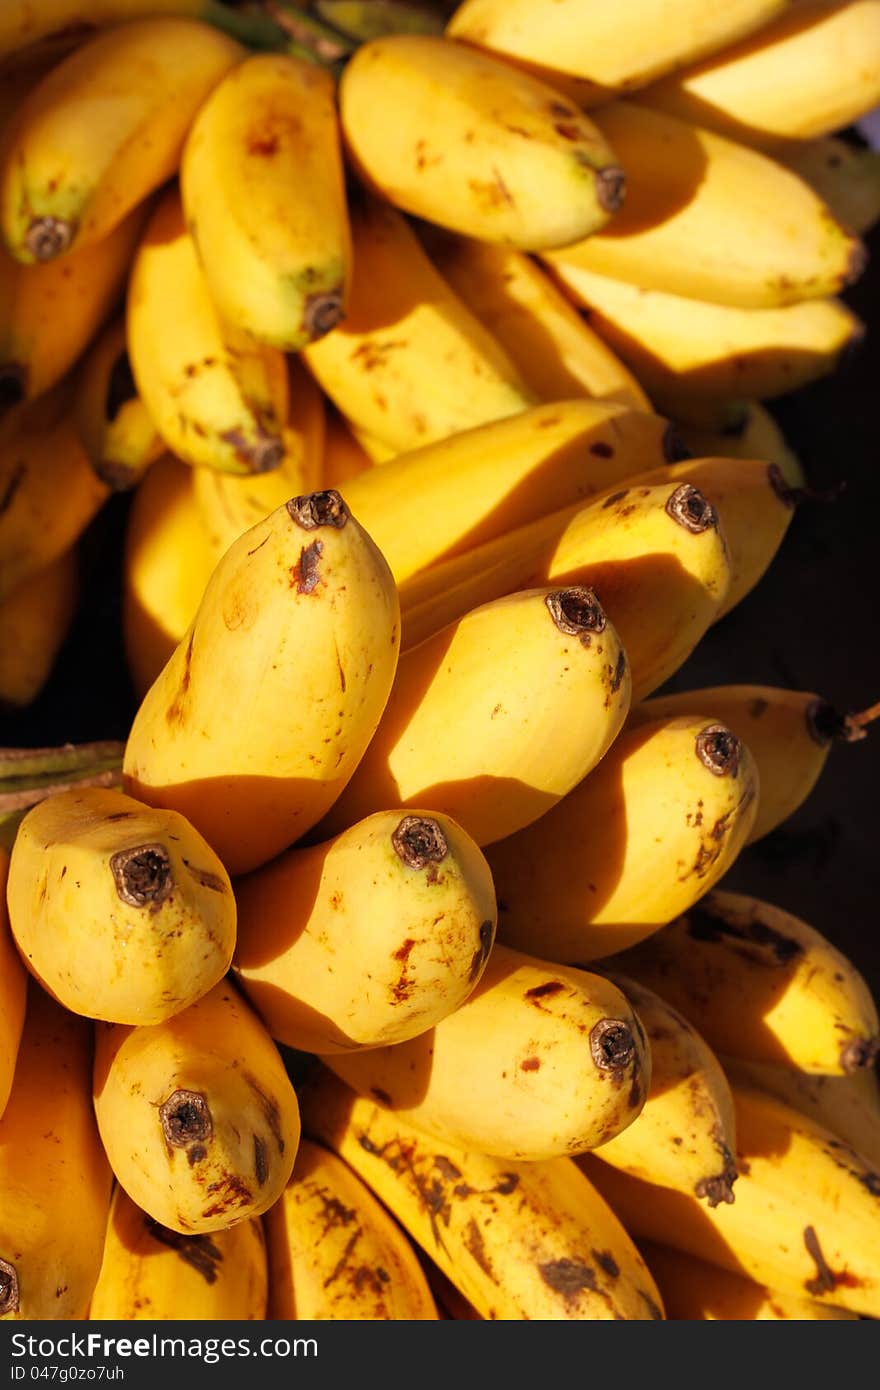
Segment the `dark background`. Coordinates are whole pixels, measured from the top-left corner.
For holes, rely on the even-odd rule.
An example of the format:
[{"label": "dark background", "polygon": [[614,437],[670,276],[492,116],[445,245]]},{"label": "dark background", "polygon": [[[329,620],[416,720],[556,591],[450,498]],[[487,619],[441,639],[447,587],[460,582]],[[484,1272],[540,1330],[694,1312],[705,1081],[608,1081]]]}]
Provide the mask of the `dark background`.
[{"label": "dark background", "polygon": [[[814,691],[843,711],[858,711],[880,700],[877,563],[880,558],[880,304],[880,229],[866,239],[871,256],[867,272],[845,297],[869,328],[865,342],[834,376],[770,405],[805,467],[810,485],[821,491],[846,482],[837,501],[800,507],[772,566],[756,589],[703,639],[699,647],[666,690],[735,682],[761,683]],[[785,825],[744,851],[723,886],[761,896],[809,921],[852,957],[880,1000],[880,822],[877,809],[880,780],[880,721],[862,742],[834,747],[818,784],[808,801]],[[11,747],[125,738],[136,707],[122,652],[120,620],[122,538],[130,499],[116,495],[96,519],[83,541],[84,584],[78,616],[48,685],[28,711],[0,717],[0,744]]]}]

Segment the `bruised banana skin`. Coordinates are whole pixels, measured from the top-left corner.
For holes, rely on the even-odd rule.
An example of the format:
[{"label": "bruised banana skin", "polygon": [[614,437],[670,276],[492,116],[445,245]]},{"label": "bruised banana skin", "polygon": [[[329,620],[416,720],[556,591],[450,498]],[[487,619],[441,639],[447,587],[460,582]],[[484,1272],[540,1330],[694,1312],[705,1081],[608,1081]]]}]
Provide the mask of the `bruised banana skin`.
[{"label": "bruised banana skin", "polygon": [[[601,228],[623,205],[627,179],[612,147],[578,106],[552,87],[485,52],[442,36],[395,34],[364,43],[346,63],[340,82],[340,116],[349,158],[356,173],[376,193],[408,213],[467,235],[531,251],[568,244]],[[408,113],[405,123],[397,118],[400,110]]]},{"label": "bruised banana skin", "polygon": [[[631,680],[626,651],[590,588],[527,589],[476,608],[402,657],[381,722],[350,779],[318,829],[326,838],[383,806],[432,807],[452,817],[483,847],[542,816],[603,757],[621,729],[631,702]],[[569,730],[564,741],[557,737],[560,727]]]},{"label": "bruised banana skin", "polygon": [[595,1155],[583,1155],[574,1160],[591,1179],[635,1238],[664,1243],[780,1292],[811,1298],[874,1318],[880,1307],[880,1173],[830,1132],[774,1098],[734,1085],[739,1165],[735,1203],[708,1209],[694,1197],[666,1189],[612,1169]]},{"label": "bruised banana skin", "polygon": [[[242,874],[266,862],[316,824],[338,797],[362,757],[385,709],[397,663],[400,624],[397,588],[383,556],[337,492],[327,490],[291,499],[235,541],[214,569],[189,630],[141,702],[129,732],[123,769],[126,790],[140,800],[180,811],[210,843],[231,874]],[[246,731],[230,715],[229,670],[236,671],[235,707],[248,712]]]},{"label": "bruised banana skin", "polygon": [[291,1180],[264,1219],[268,1249],[271,1295],[268,1317],[282,1320],[437,1320],[439,1313],[411,1242],[359,1176],[332,1151],[307,1139],[301,1140]]},{"label": "bruised banana skin", "polygon": [[118,318],[107,326],[84,359],[79,377],[75,408],[77,428],[96,475],[114,491],[126,491],[136,486],[148,468],[166,450],[144,403],[138,394],[128,357],[124,318]]},{"label": "bruised banana skin", "polygon": [[186,139],[179,173],[185,214],[213,300],[224,319],[261,342],[291,353],[327,332],[344,318],[351,267],[351,249],[334,81],[331,73],[305,58],[276,53],[253,54],[227,72],[201,106]]},{"label": "bruised banana skin", "polygon": [[99,1273],[113,1177],[98,1134],[90,1102],[91,1025],[60,1007],[32,981],[28,986],[26,1015],[12,1090],[0,1121],[0,1314],[4,1320],[84,1320]]},{"label": "bruised banana skin", "polygon": [[10,850],[0,841],[0,1120],[4,1112],[12,1090],[17,1059],[24,1022],[28,979],[10,931],[6,901]]},{"label": "bruised banana skin", "polygon": [[0,603],[0,708],[26,708],[34,701],[48,680],[57,657],[69,633],[78,602],[80,577],[77,551],[75,545],[28,578]]},{"label": "bruised banana skin", "polygon": [[7,893],[11,928],[22,957],[42,986],[70,1011],[92,1018],[131,1024],[160,1023],[196,1000],[222,978],[231,963],[236,936],[236,908],[229,877],[217,855],[179,813],[150,808],[117,790],[93,787],[52,793],[29,810],[19,826],[12,852]]},{"label": "bruised banana skin", "polygon": [[115,1024],[99,1024],[96,1031],[93,1099],[101,1140],[118,1182],[136,1204],[158,1223],[184,1235],[204,1234],[222,1230],[265,1212],[280,1196],[292,1170],[300,1134],[299,1104],[277,1049],[261,1021],[228,982],[221,982],[196,1002],[164,1023],[133,1028]]},{"label": "bruised banana skin", "polygon": [[186,228],[178,188],[172,185],[159,199],[136,250],[129,275],[126,306],[126,328],[130,363],[137,389],[166,446],[184,462],[240,475],[266,472],[279,465],[284,453],[283,430],[289,407],[287,366],[284,355],[222,320],[210,296],[192,238]]},{"label": "bruised banana skin", "polygon": [[301,1092],[305,1133],[333,1150],[347,1163],[483,1318],[495,1320],[553,1320],[662,1319],[662,1305],[656,1287],[627,1232],[569,1157],[522,1163],[467,1151],[421,1133],[371,1101],[360,1098],[335,1077],[323,1072],[306,1083]]},{"label": "bruised banana skin", "polygon": [[[679,912],[685,911],[725,873],[743,846],[754,817],[758,792],[758,772],[747,747],[730,731],[708,717],[664,719],[620,734],[599,765],[571,793],[532,825],[486,850],[499,898],[499,938],[508,945],[563,962],[583,962],[608,957],[652,935]],[[642,983],[642,976],[622,956],[616,965]],[[700,1028],[674,997],[668,1000]]]},{"label": "bruised banana skin", "polygon": [[156,16],[118,25],[87,39],[48,72],[17,109],[0,176],[0,229],[10,254],[26,263],[48,261],[103,238],[143,199],[176,173],[186,132],[201,103],[227,70],[245,56],[246,50],[230,37],[203,23],[183,18]]},{"label": "bruised banana skin", "polygon": [[494,887],[485,858],[470,837],[449,817],[437,812],[394,811],[377,812],[325,843],[293,849],[235,883],[239,923],[234,965],[236,978],[276,1040],[304,1052],[327,1053],[402,1042],[425,1031],[463,1004],[481,977],[494,941],[497,918]]},{"label": "bruised banana skin", "polygon": [[595,1147],[600,1158],[621,1170],[674,1189],[694,1194],[712,1207],[735,1201],[736,1166],[735,1161],[736,1137],[734,1107],[729,1084],[718,1058],[687,1020],[656,994],[616,971],[608,977],[619,987],[640,1020],[646,1033],[651,1059],[650,1084],[642,1110],[632,1123],[609,1141]]},{"label": "bruised banana skin", "polygon": [[541,1160],[591,1149],[636,1126],[652,1075],[652,1051],[641,1028],[641,1018],[619,986],[591,972],[555,965],[496,944],[478,985],[464,1004],[407,1044],[323,1057],[324,1063],[352,1089],[392,1111],[393,1119],[466,1150],[521,1161]]},{"label": "bruised banana skin", "polygon": [[780,428],[771,414],[758,400],[743,401],[737,417],[724,429],[715,430],[683,422],[676,422],[676,428],[686,448],[696,459],[726,457],[750,460],[761,459],[778,468],[786,484],[793,489],[805,486],[806,478],[802,464],[788,444]]},{"label": "bruised banana skin", "polygon": [[746,1060],[794,1066],[806,1072],[843,1075],[873,1064],[880,1040],[877,1011],[866,982],[848,959],[814,928],[777,906],[745,895],[715,889],[654,935],[607,964],[609,969],[621,969],[661,995],[689,1019],[715,1051]]},{"label": "bruised banana skin", "polygon": [[145,1320],[162,1321],[265,1320],[268,1290],[266,1245],[260,1218],[254,1217],[210,1234],[184,1235],[163,1226],[139,1208],[117,1184],[113,1194],[101,1268],[89,1310],[89,1320]]}]

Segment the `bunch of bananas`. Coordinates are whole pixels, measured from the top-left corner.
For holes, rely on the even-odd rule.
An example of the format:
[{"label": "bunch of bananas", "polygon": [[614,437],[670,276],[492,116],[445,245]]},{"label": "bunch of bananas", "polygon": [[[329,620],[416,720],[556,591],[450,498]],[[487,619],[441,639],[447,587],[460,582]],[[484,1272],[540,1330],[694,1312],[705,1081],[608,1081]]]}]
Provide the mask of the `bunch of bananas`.
[{"label": "bunch of bananas", "polygon": [[880,218],[880,156],[849,141],[846,128],[880,102],[880,0],[632,0],[624,6],[525,0],[238,5],[204,0],[5,0],[0,33],[0,703],[27,708],[45,685],[76,610],[79,542],[114,492],[129,491],[123,594],[124,644],[136,703],[125,743],[0,751],[0,1317],[28,1319],[847,1319],[880,1317],[880,1020],[866,980],[833,943],[779,905],[726,891],[721,881],[744,848],[786,821],[812,792],[834,741],[860,739],[875,710],[842,717],[817,692],[734,684],[664,693],[704,635],[758,584],[780,547],[807,480],[764,402],[830,373],[865,328],[841,297],[865,267],[863,236]]}]

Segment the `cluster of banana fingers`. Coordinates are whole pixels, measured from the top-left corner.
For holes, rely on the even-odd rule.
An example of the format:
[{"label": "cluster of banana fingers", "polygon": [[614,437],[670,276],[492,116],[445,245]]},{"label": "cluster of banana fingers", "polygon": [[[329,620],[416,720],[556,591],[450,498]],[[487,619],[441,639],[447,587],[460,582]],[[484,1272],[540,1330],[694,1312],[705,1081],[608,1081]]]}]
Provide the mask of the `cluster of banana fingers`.
[{"label": "cluster of banana fingers", "polygon": [[842,716],[817,692],[735,684],[663,693],[705,634],[760,583],[807,489],[802,469],[763,403],[831,371],[864,328],[841,296],[864,269],[863,235],[880,217],[880,158],[840,135],[880,99],[880,0],[729,0],[725,7],[640,0],[612,11],[588,1],[465,0],[459,5],[220,5],[208,0],[6,0],[0,32],[0,703],[27,707],[45,683],[77,607],[78,542],[114,492],[128,489],[122,627],[136,706],[123,746],[0,751],[0,944],[0,1317],[30,1319],[803,1319],[880,1317],[880,1021],[867,982],[832,942],[779,906],[726,891],[721,881],[744,848],[787,820],[808,798],[836,741],[859,739],[871,714]]}]

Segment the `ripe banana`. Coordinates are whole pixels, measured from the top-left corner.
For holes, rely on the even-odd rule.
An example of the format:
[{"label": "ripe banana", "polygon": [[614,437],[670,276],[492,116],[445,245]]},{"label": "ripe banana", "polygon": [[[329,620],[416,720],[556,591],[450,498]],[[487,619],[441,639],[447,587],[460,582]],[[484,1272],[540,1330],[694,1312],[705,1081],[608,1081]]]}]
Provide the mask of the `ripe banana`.
[{"label": "ripe banana", "polygon": [[134,487],[149,467],[164,451],[165,447],[135,386],[128,357],[124,319],[118,317],[105,328],[85,358],[78,374],[75,414],[78,432],[94,469],[99,478],[115,491],[123,491]]},{"label": "ripe banana", "polygon": [[794,148],[779,156],[780,160],[811,185],[830,208],[838,221],[851,228],[857,235],[864,236],[880,222],[880,150],[855,145],[846,140],[832,136],[827,136]]},{"label": "ripe banana", "polygon": [[640,1026],[641,1018],[620,988],[600,975],[543,961],[498,944],[493,947],[481,980],[465,1002],[409,1042],[322,1057],[327,1066],[352,1089],[392,1111],[393,1119],[465,1150],[520,1161],[540,1160],[592,1149],[636,1127],[652,1074],[652,1050]]},{"label": "ripe banana", "polygon": [[759,401],[743,401],[740,417],[723,430],[715,430],[679,421],[676,428],[686,448],[697,458],[731,457],[750,460],[762,459],[778,468],[786,484],[793,489],[804,486],[806,482],[803,466],[787,442],[774,417]]},{"label": "ripe banana", "polygon": [[715,890],[647,940],[622,954],[609,969],[619,968],[658,993],[687,1017],[717,1052],[748,1060],[790,1065],[812,1073],[845,1074],[872,1063],[880,1042],[878,1015],[867,985],[850,961],[815,929],[778,907],[744,895]]},{"label": "ripe banana", "polygon": [[28,988],[26,1013],[12,1091],[0,1121],[0,1315],[3,1320],[84,1320],[99,1272],[111,1192],[112,1174],[98,1134],[89,1098],[89,1073],[91,1062],[91,1026],[54,1003],[32,980]]},{"label": "ripe banana", "polygon": [[163,196],[151,216],[135,254],[129,277],[127,300],[127,339],[131,366],[137,389],[167,447],[186,463],[238,474],[262,473],[278,466],[285,450],[281,434],[288,415],[288,379],[285,355],[275,348],[262,345],[221,319],[209,294],[193,242],[185,227],[179,194],[173,185]]},{"label": "ripe banana", "polygon": [[25,1007],[28,983],[27,976],[17,951],[9,926],[6,898],[9,862],[9,850],[0,839],[0,1119],[4,1112],[11,1093],[25,1015]]},{"label": "ripe banana", "polygon": [[255,54],[231,69],[202,104],[185,141],[180,171],[180,185],[185,215],[213,301],[224,320],[259,341],[292,353],[327,332],[344,318],[351,267],[351,246],[333,76],[312,61],[284,54]]},{"label": "ripe banana", "polygon": [[300,1131],[298,1101],[277,1049],[260,1021],[228,982],[222,982],[173,1018],[155,1025],[135,1027],[107,1023],[97,1025],[95,1045],[94,1106],[103,1145],[120,1187],[156,1222],[184,1235],[217,1232],[262,1214],[279,1198],[292,1172]]},{"label": "ripe banana", "polygon": [[432,260],[452,287],[508,353],[529,389],[540,399],[551,403],[581,396],[614,400],[638,409],[651,410],[650,402],[635,378],[578,313],[534,259],[510,246],[467,238],[433,234],[425,237]]},{"label": "ripe banana", "polygon": [[465,429],[516,414],[536,402],[505,352],[434,268],[403,215],[387,203],[365,196],[350,201],[349,213],[353,240],[353,272],[346,317],[342,324],[300,351],[303,361],[349,422],[397,452],[414,449]]},{"label": "ripe banana", "polygon": [[325,487],[347,489],[349,481],[373,466],[373,460],[355,436],[342,415],[336,408],[331,406],[325,413],[325,424],[323,446],[323,455],[320,482]]},{"label": "ripe banana", "polygon": [[186,132],[201,104],[226,71],[245,56],[246,50],[232,38],[199,21],[159,16],[119,24],[86,40],[48,72],[18,107],[0,175],[0,231],[11,255],[25,263],[46,261],[103,238],[143,199],[176,173]]},{"label": "ripe banana", "polygon": [[847,127],[880,103],[880,3],[876,0],[828,0],[795,7],[756,35],[641,91],[636,99],[653,108],[690,121],[759,149],[784,152],[791,142],[823,136]]},{"label": "ripe banana", "polygon": [[[371,740],[391,690],[399,649],[399,604],[395,583],[383,556],[337,492],[327,490],[293,498],[237,539],[215,567],[190,627],[141,703],[129,731],[124,764],[125,788],[138,799],[181,811],[212,845],[231,875],[262,865],[313,827],[338,797]],[[229,686],[229,671],[237,672],[234,691]]]},{"label": "ripe banana", "polygon": [[265,1319],[267,1302],[267,1253],[261,1221],[257,1216],[210,1234],[184,1235],[165,1227],[143,1212],[118,1185],[114,1190],[101,1267],[89,1310],[90,1320],[212,1321]]},{"label": "ripe banana", "polygon": [[76,548],[72,547],[24,581],[0,605],[0,707],[26,708],[36,699],[49,678],[60,650],[68,637],[79,600],[79,563]]},{"label": "ripe banana", "polygon": [[366,1185],[351,1168],[324,1146],[302,1139],[291,1180],[265,1218],[271,1287],[269,1318],[281,1320],[436,1320],[438,1316],[432,1295],[411,1242]]},{"label": "ripe banana", "polygon": [[856,1320],[857,1314],[804,1297],[767,1288],[747,1278],[665,1245],[649,1241],[639,1241],[639,1247],[662,1294],[667,1316],[670,1320],[730,1320],[741,1321],[764,1320]]},{"label": "ripe banana", "polygon": [[234,962],[237,980],[277,1041],[301,1051],[328,1053],[401,1042],[427,1030],[464,1002],[480,979],[494,941],[497,917],[493,883],[484,856],[468,835],[449,817],[439,814],[405,814],[398,810],[375,813],[326,843],[290,850],[235,884],[240,924]]},{"label": "ripe banana", "polygon": [[866,262],[866,249],[851,231],[839,225],[816,193],[794,173],[763,154],[685,121],[631,102],[615,101],[594,114],[595,120],[627,170],[627,201],[610,226],[546,255],[552,265],[561,264],[615,278],[637,287],[734,307],[767,309],[836,295],[860,276]]},{"label": "ripe banana", "polygon": [[117,24],[144,16],[171,15],[188,17],[209,23],[240,38],[242,42],[270,42],[275,37],[259,19],[212,0],[41,0],[36,8],[31,0],[5,0],[0,13],[0,57],[24,51],[25,57],[33,45],[41,52],[54,43],[64,44],[66,36],[87,34],[94,28]]},{"label": "ripe banana", "polygon": [[72,1012],[117,1023],[154,1024],[169,1018],[205,994],[229,970],[236,938],[236,908],[228,875],[208,845],[180,814],[145,806],[117,790],[90,787],[51,794],[30,809],[21,821],[12,851],[7,894],[11,928],[23,960],[45,989]]},{"label": "ripe banana", "polygon": [[736,1138],[733,1098],[722,1066],[706,1042],[679,1012],[670,1007],[660,996],[617,971],[609,977],[623,993],[645,1030],[651,1058],[650,1086],[641,1113],[617,1135],[595,1147],[599,1157],[623,1171],[673,1189],[695,1195],[712,1207],[734,1201],[737,1170],[735,1162]]},{"label": "ripe banana", "polygon": [[643,699],[677,670],[715,619],[730,582],[730,560],[715,508],[692,484],[669,483],[630,490],[626,485],[607,490],[585,506],[570,506],[426,571],[401,588],[405,652],[476,605],[536,584],[573,583],[593,586],[620,637],[630,663],[634,699]]},{"label": "ripe banana", "polygon": [[557,260],[552,265],[557,279],[578,305],[589,311],[588,321],[636,375],[658,409],[675,419],[690,420],[714,428],[725,425],[731,404],[747,399],[767,399],[793,391],[834,371],[844,351],[858,343],[866,331],[860,319],[839,299],[810,300],[778,308],[743,309],[645,289]]},{"label": "ripe banana", "polygon": [[144,210],[138,207],[103,239],[73,253],[61,263],[19,266],[0,248],[0,412],[22,402],[30,402],[53,388],[77,361],[112,310],[123,287],[136,242],[143,228]]},{"label": "ripe banana", "polygon": [[618,734],[630,705],[631,682],[627,655],[614,628],[589,588],[577,587],[528,589],[476,608],[402,656],[388,702],[374,736],[350,780],[318,829],[326,838],[386,805],[433,809],[451,816],[483,847],[541,817],[601,759]]},{"label": "ripe banana", "polygon": [[[758,772],[747,747],[732,732],[708,717],[665,718],[620,734],[597,768],[556,806],[524,830],[487,850],[499,900],[498,938],[519,949],[564,962],[589,961],[619,952],[657,931],[675,915],[686,910],[726,872],[742,848],[754,818],[758,791]],[[628,954],[616,960],[620,969],[653,988],[653,980],[634,968]],[[673,997],[657,989],[702,1032],[711,1046],[712,1034]]]},{"label": "ripe banana", "polygon": [[877,1198],[880,1175],[842,1141],[778,1100],[734,1085],[739,1167],[735,1203],[708,1210],[696,1197],[672,1191],[612,1169],[592,1153],[575,1160],[635,1237],[664,1243],[781,1292],[811,1297],[874,1318],[880,1308],[880,1215]]},{"label": "ripe banana", "polygon": [[644,1320],[663,1317],[659,1294],[630,1237],[570,1158],[521,1163],[460,1149],[420,1133],[383,1108],[357,1096],[335,1078],[324,1073],[302,1087],[304,1131],[339,1154],[484,1318],[496,1320]]},{"label": "ripe banana", "polygon": [[[529,251],[567,245],[600,229],[623,204],[627,179],[613,148],[583,111],[562,93],[492,55],[442,36],[395,34],[364,43],[346,63],[339,83],[340,118],[352,169],[372,191],[408,213],[481,240],[505,243]],[[391,113],[404,111],[407,120],[395,119]]]}]

